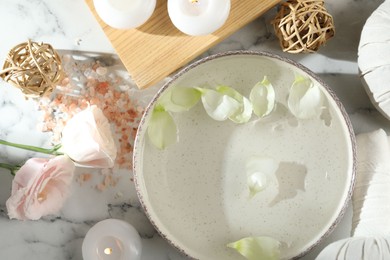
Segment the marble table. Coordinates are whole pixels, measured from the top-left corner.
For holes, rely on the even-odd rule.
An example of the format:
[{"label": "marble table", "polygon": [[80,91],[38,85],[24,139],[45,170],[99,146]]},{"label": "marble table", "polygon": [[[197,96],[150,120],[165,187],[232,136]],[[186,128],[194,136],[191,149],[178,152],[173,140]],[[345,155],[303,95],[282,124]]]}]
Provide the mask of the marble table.
[{"label": "marble table", "polygon": [[[96,184],[101,181],[101,174],[94,174],[90,180],[82,185],[76,182],[72,185],[73,192],[58,216],[45,217],[38,221],[24,221],[8,220],[5,202],[10,195],[12,176],[4,170],[0,170],[0,259],[82,259],[81,247],[85,234],[94,223],[107,218],[116,218],[128,221],[140,232],[144,249],[142,260],[163,259],[187,259],[158,235],[143,213],[128,171],[118,171],[114,176],[119,180],[117,185],[103,190],[96,189]],[[356,134],[382,128],[390,134],[390,124],[371,104],[358,76],[357,60],[357,48],[361,31],[365,21],[374,9],[381,4],[381,0],[326,0],[326,6],[335,19],[336,35],[318,53],[294,55],[282,53],[270,22],[276,12],[276,7],[201,56],[232,50],[258,50],[272,52],[292,59],[301,63],[319,75],[336,93],[344,105],[350,117]],[[93,52],[115,53],[112,47],[85,4],[83,0],[0,0],[0,63],[2,64],[9,49],[28,39],[50,43],[62,53],[73,50]],[[42,133],[36,126],[41,114],[33,100],[25,100],[18,90],[0,81],[0,138],[40,146],[47,145],[51,133]],[[349,207],[342,221],[331,235],[301,259],[314,259],[321,249],[332,241],[348,237],[351,229],[351,207]],[[0,161],[21,162],[33,154],[0,146]],[[139,93],[145,104],[151,96],[163,83],[163,81],[149,90]]]}]

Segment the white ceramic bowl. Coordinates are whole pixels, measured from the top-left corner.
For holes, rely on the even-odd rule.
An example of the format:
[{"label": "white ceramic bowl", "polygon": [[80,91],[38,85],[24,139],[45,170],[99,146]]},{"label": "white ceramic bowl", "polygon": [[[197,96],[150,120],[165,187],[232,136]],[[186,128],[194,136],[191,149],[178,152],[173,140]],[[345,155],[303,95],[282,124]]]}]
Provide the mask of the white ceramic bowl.
[{"label": "white ceramic bowl", "polygon": [[[333,92],[322,81],[306,68],[292,61],[267,53],[242,51],[219,54],[202,59],[179,72],[157,94],[147,109],[138,130],[134,151],[134,173],[137,192],[147,215],[161,235],[177,248],[190,257],[203,260],[231,260],[244,259],[235,251],[226,247],[227,243],[249,236],[270,236],[282,242],[282,259],[296,258],[306,253],[324,237],[331,232],[342,216],[352,193],[355,173],[355,141],[351,124],[343,107]],[[188,112],[172,114],[178,128],[179,142],[163,150],[159,150],[151,145],[147,136],[147,129],[149,118],[159,96],[170,87],[177,86],[189,87],[224,84],[234,88],[247,97],[251,89],[265,74],[275,87],[278,108],[268,117],[260,120],[254,116],[247,124],[236,124],[230,121],[216,121],[208,117],[201,102]],[[289,89],[296,73],[310,77],[319,85],[326,97],[326,108],[322,118],[299,121],[286,110],[286,101]],[[245,170],[245,161],[252,155],[272,157],[279,165],[274,179],[264,191],[249,199]]]}]

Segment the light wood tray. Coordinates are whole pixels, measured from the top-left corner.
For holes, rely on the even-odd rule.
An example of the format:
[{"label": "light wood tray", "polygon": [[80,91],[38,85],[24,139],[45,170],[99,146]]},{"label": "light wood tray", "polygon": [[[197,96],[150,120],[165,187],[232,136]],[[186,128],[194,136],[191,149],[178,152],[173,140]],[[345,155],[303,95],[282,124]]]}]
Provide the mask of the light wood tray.
[{"label": "light wood tray", "polygon": [[231,11],[228,19],[222,28],[212,34],[204,36],[189,36],[184,34],[177,30],[171,22],[167,12],[167,0],[157,0],[157,6],[151,18],[143,25],[137,29],[125,30],[120,30],[112,28],[104,23],[96,13],[92,0],[85,0],[109,39],[126,68],[139,88],[145,88],[154,84],[161,80],[192,60],[197,56],[201,54],[259,16],[278,3],[281,0],[231,0]]}]

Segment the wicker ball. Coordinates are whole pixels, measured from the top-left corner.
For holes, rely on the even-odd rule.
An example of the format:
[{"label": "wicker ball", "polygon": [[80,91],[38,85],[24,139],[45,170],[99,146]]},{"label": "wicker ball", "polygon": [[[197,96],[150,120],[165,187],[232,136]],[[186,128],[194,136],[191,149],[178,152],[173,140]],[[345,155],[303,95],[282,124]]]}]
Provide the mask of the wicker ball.
[{"label": "wicker ball", "polygon": [[335,32],[333,19],[324,6],[324,0],[289,0],[281,4],[280,9],[276,16],[272,22],[276,34],[279,39],[283,51],[291,53],[311,53],[316,51],[329,39],[334,36]]},{"label": "wicker ball", "polygon": [[50,44],[33,42],[29,40],[28,42],[19,44],[10,50],[7,56],[0,75],[5,81],[21,89],[22,92],[28,97],[39,97],[49,93],[52,91],[56,83],[61,79],[62,73],[62,67],[60,57]]}]

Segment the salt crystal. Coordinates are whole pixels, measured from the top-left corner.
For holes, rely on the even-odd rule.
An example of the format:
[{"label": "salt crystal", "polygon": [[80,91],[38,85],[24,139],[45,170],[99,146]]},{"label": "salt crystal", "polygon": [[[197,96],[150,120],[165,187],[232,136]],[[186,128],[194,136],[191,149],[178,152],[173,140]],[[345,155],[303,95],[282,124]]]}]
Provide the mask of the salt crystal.
[{"label": "salt crystal", "polygon": [[96,184],[96,189],[100,191],[104,191],[106,187],[102,184],[98,184],[97,186]]},{"label": "salt crystal", "polygon": [[131,88],[127,85],[120,85],[119,88],[121,91],[127,91]]},{"label": "salt crystal", "polygon": [[103,67],[99,67],[96,69],[96,73],[101,76],[104,76],[107,72],[107,68]]},{"label": "salt crystal", "polygon": [[101,173],[104,175],[108,175],[112,172],[108,169],[102,169]]},{"label": "salt crystal", "polygon": [[123,193],[119,191],[118,191],[115,196],[116,198],[120,198],[123,197]]}]

